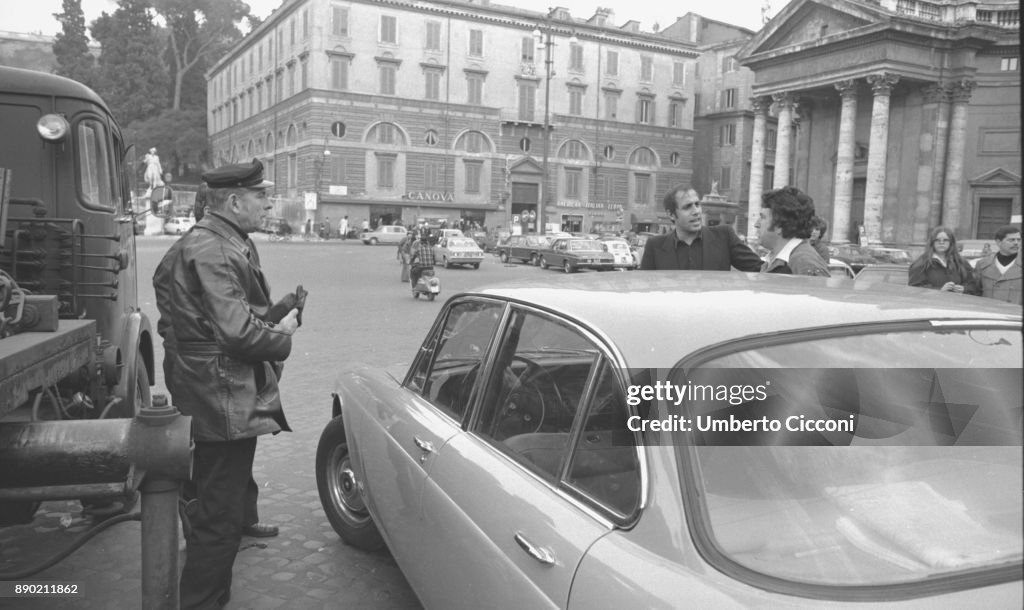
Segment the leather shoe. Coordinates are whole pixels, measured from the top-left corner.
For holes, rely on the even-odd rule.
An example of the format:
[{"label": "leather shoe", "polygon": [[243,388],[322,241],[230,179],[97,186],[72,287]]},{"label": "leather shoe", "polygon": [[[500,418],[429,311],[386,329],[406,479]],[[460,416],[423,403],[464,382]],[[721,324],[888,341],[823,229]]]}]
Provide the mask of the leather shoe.
[{"label": "leather shoe", "polygon": [[263,523],[255,523],[250,525],[244,526],[242,532],[244,536],[262,538],[279,536],[279,528],[276,526]]}]

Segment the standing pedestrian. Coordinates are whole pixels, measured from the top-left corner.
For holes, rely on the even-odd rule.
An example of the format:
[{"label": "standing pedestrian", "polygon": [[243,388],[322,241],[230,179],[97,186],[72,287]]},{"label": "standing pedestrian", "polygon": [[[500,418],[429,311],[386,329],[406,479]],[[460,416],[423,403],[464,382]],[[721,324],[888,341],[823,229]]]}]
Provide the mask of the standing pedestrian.
[{"label": "standing pedestrian", "polygon": [[349,229],[349,222],[348,217],[346,214],[339,223],[339,228],[340,238],[343,240],[347,240]]},{"label": "standing pedestrian", "polygon": [[312,219],[308,217],[305,223],[304,234],[304,238],[308,239],[312,237]]},{"label": "standing pedestrian", "polygon": [[788,186],[763,193],[759,218],[755,224],[761,245],[770,251],[761,268],[761,272],[797,275],[830,276],[827,264],[806,239],[811,235],[814,212],[814,204],[811,198],[795,187]]},{"label": "standing pedestrian", "polygon": [[268,283],[261,272],[257,252],[247,244],[248,234],[259,229],[272,207],[267,198],[262,164],[257,159],[251,163],[222,167],[202,175],[209,188],[207,215],[180,239],[181,245],[170,256],[168,289],[161,306],[161,319],[166,314],[176,348],[170,351],[167,384],[176,405],[192,419],[195,444],[193,455],[193,479],[198,506],[191,520],[192,531],[186,540],[186,558],[180,582],[181,608],[207,608],[223,606],[229,601],[233,564],[244,529],[247,489],[250,483],[257,436],[290,430],[283,413],[277,383],[283,361],[290,355],[292,336],[298,326],[299,308],[292,308],[275,321]]},{"label": "standing pedestrian", "polygon": [[972,270],[969,264],[963,259],[958,250],[954,233],[949,227],[939,226],[932,230],[924,252],[910,266],[908,272],[908,285],[923,287],[958,293],[971,293],[976,291]]},{"label": "standing pedestrian", "polygon": [[699,194],[693,189],[680,185],[671,189],[664,197],[662,203],[664,208],[674,223],[674,230],[662,235],[650,237],[646,244],[640,266],[644,270],[728,270],[733,267],[742,271],[759,271],[762,261],[747,245],[743,243],[730,225],[722,224],[711,227],[704,226]]},{"label": "standing pedestrian", "polygon": [[812,220],[812,227],[809,242],[822,259],[827,264],[831,257],[828,246],[828,242],[825,238],[828,228],[828,222],[822,217],[815,215]]},{"label": "standing pedestrian", "polygon": [[994,235],[997,251],[986,256],[978,261],[974,270],[976,286],[973,292],[982,296],[1001,300],[1018,305],[1022,305],[1022,267],[1020,250],[1021,246],[1021,228],[1007,224],[997,229]]}]

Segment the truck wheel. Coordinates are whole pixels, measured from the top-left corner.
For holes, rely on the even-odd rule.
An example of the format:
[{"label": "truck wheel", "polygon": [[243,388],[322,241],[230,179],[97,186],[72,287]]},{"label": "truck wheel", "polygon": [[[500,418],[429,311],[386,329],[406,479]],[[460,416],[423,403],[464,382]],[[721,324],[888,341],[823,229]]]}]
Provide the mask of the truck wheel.
[{"label": "truck wheel", "polygon": [[479,269],[480,265],[480,263],[473,263],[472,265],[473,269]]},{"label": "truck wheel", "polygon": [[35,512],[37,511],[41,503],[37,501],[18,500],[13,501],[0,502],[0,527],[5,527],[9,526],[29,523],[33,520]]},{"label": "truck wheel", "polygon": [[358,490],[359,485],[352,467],[342,417],[338,416],[328,423],[322,433],[317,447],[315,469],[318,490],[322,506],[332,527],[345,543],[365,551],[375,551],[384,547],[384,541],[365,506]]},{"label": "truck wheel", "polygon": [[133,418],[143,407],[151,404],[151,392],[147,370],[141,353],[136,355],[134,383],[128,378],[125,392],[120,403],[114,407],[105,417],[118,418]]}]

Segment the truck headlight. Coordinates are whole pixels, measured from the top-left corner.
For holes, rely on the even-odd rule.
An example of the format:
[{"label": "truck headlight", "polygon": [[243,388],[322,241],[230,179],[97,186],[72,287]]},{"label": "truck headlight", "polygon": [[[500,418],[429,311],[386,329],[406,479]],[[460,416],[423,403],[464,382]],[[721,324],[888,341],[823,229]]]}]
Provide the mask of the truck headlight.
[{"label": "truck headlight", "polygon": [[55,142],[63,140],[69,132],[69,123],[63,116],[56,114],[48,114],[41,117],[37,122],[37,131],[44,140]]}]

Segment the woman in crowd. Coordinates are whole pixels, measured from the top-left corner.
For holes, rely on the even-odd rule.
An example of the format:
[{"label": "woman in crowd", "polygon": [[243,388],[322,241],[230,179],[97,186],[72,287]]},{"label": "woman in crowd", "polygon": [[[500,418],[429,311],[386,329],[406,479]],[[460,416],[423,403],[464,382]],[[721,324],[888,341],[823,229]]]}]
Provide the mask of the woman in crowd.
[{"label": "woman in crowd", "polygon": [[911,264],[908,273],[910,286],[918,286],[958,293],[974,293],[974,285],[972,268],[962,257],[957,249],[955,236],[949,227],[939,226],[931,231],[924,253]]}]

